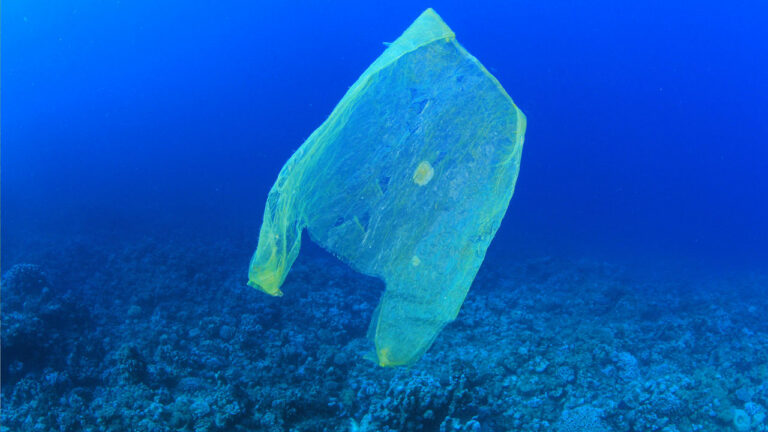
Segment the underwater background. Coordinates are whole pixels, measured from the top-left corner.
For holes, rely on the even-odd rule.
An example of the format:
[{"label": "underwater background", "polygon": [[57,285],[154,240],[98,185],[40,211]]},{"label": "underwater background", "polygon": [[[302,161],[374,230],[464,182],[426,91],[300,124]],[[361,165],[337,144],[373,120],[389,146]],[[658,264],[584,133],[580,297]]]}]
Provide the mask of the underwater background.
[{"label": "underwater background", "polygon": [[[2,431],[231,431],[416,430],[431,431],[767,431],[768,422],[768,6],[764,2],[602,1],[421,2],[75,1],[4,1],[1,12],[2,162],[0,177],[2,301]],[[372,349],[365,333],[384,284],[355,272],[307,239],[278,299],[246,287],[248,262],[255,247],[267,194],[285,161],[323,120],[366,67],[427,7],[433,7],[455,32],[458,41],[497,78],[529,120],[519,179],[508,211],[456,321],[448,325],[421,361],[407,368],[380,368],[364,357]]]}]

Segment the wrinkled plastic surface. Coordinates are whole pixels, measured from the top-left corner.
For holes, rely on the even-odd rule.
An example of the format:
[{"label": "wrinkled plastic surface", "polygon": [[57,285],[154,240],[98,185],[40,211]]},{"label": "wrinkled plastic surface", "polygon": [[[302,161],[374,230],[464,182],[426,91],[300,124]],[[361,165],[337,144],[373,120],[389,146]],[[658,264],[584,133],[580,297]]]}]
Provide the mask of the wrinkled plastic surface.
[{"label": "wrinkled plastic surface", "polygon": [[526,119],[494,77],[455,40],[454,34],[433,10],[428,9],[362,74],[335,108],[328,119],[314,132],[285,164],[268,196],[258,247],[250,263],[249,284],[273,295],[282,295],[280,288],[299,251],[302,231],[306,228],[311,239],[360,272],[383,279],[387,286],[369,329],[380,366],[404,365],[416,361],[429,347],[445,324],[454,320],[511,200],[519,168]]}]

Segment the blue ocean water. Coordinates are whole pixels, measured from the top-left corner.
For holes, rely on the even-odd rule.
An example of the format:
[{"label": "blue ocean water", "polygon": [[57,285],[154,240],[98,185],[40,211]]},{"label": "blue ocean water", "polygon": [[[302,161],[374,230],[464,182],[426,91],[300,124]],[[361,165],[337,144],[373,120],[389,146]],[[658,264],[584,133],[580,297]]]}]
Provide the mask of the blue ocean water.
[{"label": "blue ocean water", "polygon": [[[31,1],[2,4],[2,165],[0,175],[2,218],[2,430],[728,430],[768,430],[768,158],[768,6],[758,1],[559,2],[211,2]],[[529,120],[520,174],[510,207],[457,321],[447,326],[425,358],[411,368],[381,369],[364,359],[367,326],[384,285],[358,274],[307,241],[280,300],[245,287],[248,260],[256,245],[266,196],[284,162],[323,120],[366,67],[427,7],[433,7],[456,33],[458,41],[495,75]]]}]

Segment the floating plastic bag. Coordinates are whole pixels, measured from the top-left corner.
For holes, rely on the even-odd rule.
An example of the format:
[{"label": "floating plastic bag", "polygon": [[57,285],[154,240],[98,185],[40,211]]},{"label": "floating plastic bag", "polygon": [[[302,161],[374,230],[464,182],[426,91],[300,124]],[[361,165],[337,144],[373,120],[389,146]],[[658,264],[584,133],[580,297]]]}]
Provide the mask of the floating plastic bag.
[{"label": "floating plastic bag", "polygon": [[379,364],[386,367],[413,363],[427,350],[445,324],[454,320],[511,200],[519,169],[526,119],[496,79],[455,40],[455,35],[432,9],[427,10],[361,75],[337,105],[327,120],[308,138],[283,167],[268,196],[258,246],[250,264],[248,284],[276,296],[282,295],[280,287],[299,252],[302,230],[306,228],[311,239],[360,272],[383,279],[387,288],[375,313],[369,332],[374,341]]}]

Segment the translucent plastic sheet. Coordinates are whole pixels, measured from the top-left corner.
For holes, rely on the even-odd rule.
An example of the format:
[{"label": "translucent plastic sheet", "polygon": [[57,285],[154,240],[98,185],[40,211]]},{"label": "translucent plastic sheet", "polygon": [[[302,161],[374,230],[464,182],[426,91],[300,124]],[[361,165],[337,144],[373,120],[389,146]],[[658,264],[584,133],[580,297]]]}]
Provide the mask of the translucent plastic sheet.
[{"label": "translucent plastic sheet", "polygon": [[383,279],[387,287],[371,323],[370,334],[373,339],[380,366],[404,365],[416,361],[432,343],[444,325],[455,318],[507,208],[518,175],[526,119],[494,77],[455,40],[455,35],[432,9],[427,10],[362,74],[324,122],[285,164],[268,196],[258,246],[250,264],[249,285],[273,295],[282,295],[280,288],[299,251],[301,234],[306,228],[311,239],[360,272]]}]

